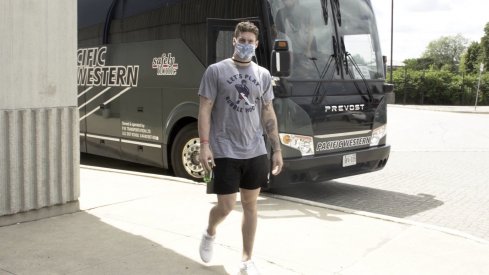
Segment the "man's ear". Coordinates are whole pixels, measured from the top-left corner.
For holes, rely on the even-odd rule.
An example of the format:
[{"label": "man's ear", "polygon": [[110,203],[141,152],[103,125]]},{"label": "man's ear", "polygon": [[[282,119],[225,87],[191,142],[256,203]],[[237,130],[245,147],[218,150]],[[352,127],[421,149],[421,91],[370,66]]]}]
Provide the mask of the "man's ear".
[{"label": "man's ear", "polygon": [[237,42],[235,37],[233,37],[233,41],[232,44],[234,48],[236,46],[236,42]]},{"label": "man's ear", "polygon": [[257,48],[259,44],[259,43],[258,39],[255,43],[255,48]]}]

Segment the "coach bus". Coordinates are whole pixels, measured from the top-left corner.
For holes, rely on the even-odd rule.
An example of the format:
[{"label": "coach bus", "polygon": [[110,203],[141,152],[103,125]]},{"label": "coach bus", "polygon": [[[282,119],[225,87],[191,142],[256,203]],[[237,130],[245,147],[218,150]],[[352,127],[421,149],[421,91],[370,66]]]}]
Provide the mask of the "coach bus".
[{"label": "coach bus", "polygon": [[80,123],[80,146],[82,152],[170,169],[176,176],[199,180],[203,179],[204,171],[198,160],[200,147],[197,126],[198,108],[198,88],[206,66],[232,56],[232,38],[235,25],[244,19],[253,22],[260,28],[259,43],[254,61],[270,70],[273,78],[274,106],[277,116],[285,170],[280,175],[271,177],[268,187],[325,180],[380,170],[385,166],[391,149],[386,142],[386,95],[393,92],[392,85],[386,84],[383,58],[380,48],[375,18],[370,0],[78,0],[78,103]]}]

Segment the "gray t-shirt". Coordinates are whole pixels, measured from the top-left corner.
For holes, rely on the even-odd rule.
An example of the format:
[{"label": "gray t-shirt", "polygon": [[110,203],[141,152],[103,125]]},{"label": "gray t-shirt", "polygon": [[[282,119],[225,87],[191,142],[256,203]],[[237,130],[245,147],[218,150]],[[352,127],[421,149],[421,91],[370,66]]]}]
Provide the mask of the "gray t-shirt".
[{"label": "gray t-shirt", "polygon": [[253,62],[248,66],[238,66],[229,58],[208,67],[202,79],[199,90],[199,95],[208,98],[214,103],[211,115],[211,122],[209,142],[215,158],[249,159],[267,153],[263,136],[263,130],[261,122],[261,113],[263,101],[270,101],[274,98],[269,71]]}]

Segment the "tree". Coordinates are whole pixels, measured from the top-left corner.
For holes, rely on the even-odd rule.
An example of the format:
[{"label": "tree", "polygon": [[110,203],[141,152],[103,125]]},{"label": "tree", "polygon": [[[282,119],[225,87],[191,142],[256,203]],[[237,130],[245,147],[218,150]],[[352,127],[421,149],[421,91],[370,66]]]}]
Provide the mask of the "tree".
[{"label": "tree", "polygon": [[412,59],[407,59],[403,62],[409,70],[410,69],[415,70],[420,70],[418,71],[429,69],[430,67],[434,62],[435,61],[431,58],[414,58]]},{"label": "tree", "polygon": [[424,58],[429,58],[433,59],[433,64],[432,64],[435,69],[440,69],[445,66],[446,67],[448,66],[452,71],[456,71],[457,66],[460,64],[461,56],[465,49],[468,42],[468,39],[459,34],[455,36],[444,36],[440,38],[429,43],[425,51],[422,56]]},{"label": "tree", "polygon": [[480,43],[482,55],[482,60],[481,60],[484,64],[485,68],[489,68],[489,23],[486,23],[484,30],[485,35],[481,38],[481,43]]},{"label": "tree", "polygon": [[461,65],[463,67],[461,71],[465,72],[466,73],[477,73],[479,69],[479,65],[482,59],[482,53],[481,44],[477,42],[472,42],[465,53],[464,53],[462,58]]}]

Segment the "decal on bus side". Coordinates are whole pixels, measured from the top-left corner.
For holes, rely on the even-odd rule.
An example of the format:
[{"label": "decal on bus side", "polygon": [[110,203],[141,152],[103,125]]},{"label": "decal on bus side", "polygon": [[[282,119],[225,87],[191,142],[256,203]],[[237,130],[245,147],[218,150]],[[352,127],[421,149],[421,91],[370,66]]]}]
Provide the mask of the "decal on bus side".
[{"label": "decal on bus side", "polygon": [[78,99],[96,86],[102,86],[107,87],[97,94],[93,96],[87,101],[77,108],[80,110],[86,106],[97,98],[111,89],[111,87],[127,87],[101,104],[78,119],[81,121],[97,111],[103,106],[108,104],[129,90],[133,87],[137,87],[139,76],[139,65],[126,65],[106,66],[107,46],[102,47],[84,48],[77,49],[77,63],[78,67],[77,78],[77,82],[78,86],[82,86],[89,87],[78,95]]},{"label": "decal on bus side", "polygon": [[159,141],[159,137],[154,135],[152,135],[151,129],[147,129],[145,124],[141,123],[136,123],[128,121],[121,121],[122,132],[122,136],[132,137],[137,138],[141,138]]},{"label": "decal on bus side", "polygon": [[78,50],[77,57],[78,69],[77,84],[80,86],[99,86],[116,87],[120,86],[125,87],[136,87],[138,82],[139,70],[139,65],[113,66],[105,66],[106,60],[107,46],[96,48],[83,48]]},{"label": "decal on bus side", "polygon": [[172,53],[164,53],[159,57],[154,57],[152,63],[152,68],[157,70],[156,71],[158,76],[169,76],[176,75],[177,73],[178,67],[178,63],[175,62],[175,57],[172,56]]}]

